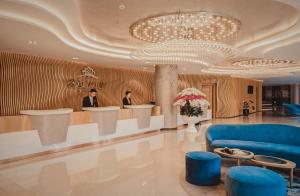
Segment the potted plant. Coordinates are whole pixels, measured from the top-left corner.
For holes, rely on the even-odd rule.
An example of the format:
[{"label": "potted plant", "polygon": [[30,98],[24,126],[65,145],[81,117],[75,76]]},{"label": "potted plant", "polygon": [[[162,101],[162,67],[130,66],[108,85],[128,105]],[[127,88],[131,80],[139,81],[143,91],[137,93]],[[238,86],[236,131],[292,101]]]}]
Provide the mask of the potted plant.
[{"label": "potted plant", "polygon": [[247,101],[243,101],[243,116],[248,116],[249,114],[249,107],[250,107],[248,102]]},{"label": "potted plant", "polygon": [[[243,116],[249,116],[250,110],[250,104],[251,104],[255,103],[251,100],[247,101],[243,101]],[[251,106],[252,110],[255,110],[255,106],[251,105],[253,106]]]},{"label": "potted plant", "polygon": [[209,103],[207,100],[206,95],[199,90],[195,88],[188,88],[183,90],[179,93],[175,99],[174,105],[176,106],[180,106],[180,114],[188,125],[187,131],[195,133],[197,130],[194,123],[198,123],[201,119],[202,114],[203,116],[203,111],[207,109],[209,105]]}]

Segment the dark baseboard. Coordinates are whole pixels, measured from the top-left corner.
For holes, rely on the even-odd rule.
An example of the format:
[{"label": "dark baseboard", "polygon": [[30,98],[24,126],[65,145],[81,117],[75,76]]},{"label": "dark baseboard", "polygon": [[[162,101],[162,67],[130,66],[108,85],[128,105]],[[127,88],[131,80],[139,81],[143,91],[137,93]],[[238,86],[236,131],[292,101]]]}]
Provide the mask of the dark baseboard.
[{"label": "dark baseboard", "polygon": [[167,131],[178,130],[178,127],[174,127],[176,128],[165,128],[159,129],[162,131]]}]

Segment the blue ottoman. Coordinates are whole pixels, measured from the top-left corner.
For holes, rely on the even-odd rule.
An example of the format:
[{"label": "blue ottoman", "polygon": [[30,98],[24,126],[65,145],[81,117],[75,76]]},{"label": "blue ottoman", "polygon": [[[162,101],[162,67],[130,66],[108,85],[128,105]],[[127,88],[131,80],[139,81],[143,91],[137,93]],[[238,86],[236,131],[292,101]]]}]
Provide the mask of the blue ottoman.
[{"label": "blue ottoman", "polygon": [[250,166],[238,166],[236,167],[232,167],[228,170],[226,182],[226,185],[228,196],[286,196],[287,192],[285,179],[280,175],[270,170],[258,167]]},{"label": "blue ottoman", "polygon": [[191,152],[187,152],[185,157],[186,161],[186,181],[187,181],[192,184],[196,185],[205,186],[209,186],[216,185],[220,183],[221,157],[218,155],[210,152],[206,152],[195,151]]}]

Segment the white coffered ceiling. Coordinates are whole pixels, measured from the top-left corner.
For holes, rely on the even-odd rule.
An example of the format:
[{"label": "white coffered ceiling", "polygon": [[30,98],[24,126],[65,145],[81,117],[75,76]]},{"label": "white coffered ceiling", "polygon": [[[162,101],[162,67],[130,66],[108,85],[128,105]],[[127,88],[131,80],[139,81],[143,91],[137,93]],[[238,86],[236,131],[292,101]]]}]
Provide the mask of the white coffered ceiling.
[{"label": "white coffered ceiling", "polygon": [[[299,19],[300,1],[296,0],[217,0],[189,0],[185,1],[179,0],[90,0],[0,0],[0,50],[17,52],[69,60],[75,57],[79,58],[78,62],[83,62],[98,65],[132,68],[140,68],[152,71],[153,65],[145,65],[130,59],[130,52],[141,47],[144,43],[131,37],[129,30],[129,26],[141,18],[164,13],[170,13],[178,11],[205,11],[224,14],[237,18],[242,22],[242,27],[237,39],[236,47],[243,52],[243,56],[294,60],[299,61],[300,37],[300,24]],[[300,82],[300,70],[288,73],[278,71],[245,75],[243,76],[263,79],[267,83],[291,83]],[[202,66],[185,64],[180,66],[180,73],[196,73],[201,74]]]}]

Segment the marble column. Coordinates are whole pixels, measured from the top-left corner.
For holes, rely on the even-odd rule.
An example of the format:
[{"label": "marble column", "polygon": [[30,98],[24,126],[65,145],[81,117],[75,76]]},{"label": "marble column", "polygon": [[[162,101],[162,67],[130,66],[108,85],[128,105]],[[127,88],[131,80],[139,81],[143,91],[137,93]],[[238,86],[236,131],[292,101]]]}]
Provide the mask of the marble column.
[{"label": "marble column", "polygon": [[292,89],[291,87],[292,100],[292,103],[296,104],[300,104],[300,84],[295,84],[291,85]]},{"label": "marble column", "polygon": [[155,78],[156,84],[155,85],[156,93],[156,103],[161,107],[161,111],[164,116],[164,128],[167,129],[175,129],[177,126],[177,114],[176,107],[173,106],[173,102],[177,94],[178,79],[177,66],[178,65],[168,65],[162,64],[164,65],[156,65],[155,72]]}]

